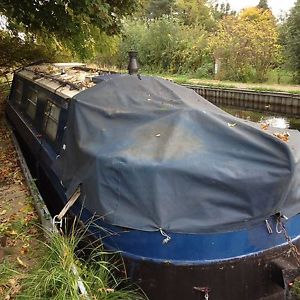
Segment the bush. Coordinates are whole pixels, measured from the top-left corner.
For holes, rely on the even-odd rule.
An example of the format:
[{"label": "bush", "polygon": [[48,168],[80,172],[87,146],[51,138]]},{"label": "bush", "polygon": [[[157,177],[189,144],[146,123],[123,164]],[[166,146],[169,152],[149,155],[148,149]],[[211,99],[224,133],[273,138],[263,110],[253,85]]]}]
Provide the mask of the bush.
[{"label": "bush", "polygon": [[213,68],[214,68],[213,64],[208,62],[209,63],[205,63],[196,70],[195,75],[198,78],[208,78],[212,76],[213,74]]},{"label": "bush", "polygon": [[189,26],[182,24],[178,19],[168,16],[164,16],[154,20],[126,20],[124,23],[124,28],[122,36],[122,40],[120,46],[120,61],[127,62],[127,51],[134,49],[138,52],[138,56],[140,64],[143,69],[148,71],[178,73],[195,73],[197,69],[210,60],[207,50],[207,32],[199,25]]}]

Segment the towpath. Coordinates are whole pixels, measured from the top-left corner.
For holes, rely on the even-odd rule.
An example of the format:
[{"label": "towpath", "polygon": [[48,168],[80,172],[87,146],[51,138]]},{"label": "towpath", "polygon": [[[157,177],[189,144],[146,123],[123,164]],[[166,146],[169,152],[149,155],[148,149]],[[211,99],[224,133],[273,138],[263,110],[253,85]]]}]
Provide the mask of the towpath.
[{"label": "towpath", "polygon": [[15,299],[21,289],[22,274],[26,273],[38,263],[41,249],[41,243],[37,241],[42,238],[41,231],[37,228],[38,217],[35,211],[29,192],[22,174],[5,117],[4,110],[4,93],[0,88],[0,299],[6,300]]}]

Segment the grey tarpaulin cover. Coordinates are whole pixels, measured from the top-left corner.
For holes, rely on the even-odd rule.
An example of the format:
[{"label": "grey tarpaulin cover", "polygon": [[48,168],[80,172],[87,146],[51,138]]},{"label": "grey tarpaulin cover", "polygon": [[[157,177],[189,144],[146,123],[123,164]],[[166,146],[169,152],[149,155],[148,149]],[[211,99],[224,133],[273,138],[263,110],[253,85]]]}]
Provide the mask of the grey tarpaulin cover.
[{"label": "grey tarpaulin cover", "polygon": [[64,138],[65,150],[61,150],[60,156],[53,168],[65,186],[69,196],[80,183],[82,190],[81,200],[91,212],[103,216],[107,222],[125,227],[149,231],[160,229],[176,232],[195,233],[213,231],[229,230],[261,221],[278,212],[290,217],[300,212],[299,168],[300,148],[300,133],[291,129],[289,141],[285,142],[274,136],[279,129],[262,130],[258,124],[236,118],[218,108],[191,90],[159,78],[132,76],[128,75],[114,78],[101,82],[95,86],[79,93],[72,99]]}]

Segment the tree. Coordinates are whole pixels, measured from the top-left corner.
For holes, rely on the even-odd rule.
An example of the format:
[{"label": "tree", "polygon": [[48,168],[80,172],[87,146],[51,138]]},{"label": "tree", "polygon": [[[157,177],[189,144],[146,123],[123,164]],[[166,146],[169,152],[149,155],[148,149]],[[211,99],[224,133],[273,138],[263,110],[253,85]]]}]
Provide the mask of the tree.
[{"label": "tree", "polygon": [[43,31],[54,33],[60,36],[66,37],[71,35],[78,34],[84,24],[91,24],[110,34],[116,33],[120,28],[120,19],[125,15],[133,12],[137,3],[135,0],[127,0],[119,1],[115,0],[109,1],[88,0],[84,1],[72,0],[48,1],[22,0],[1,0],[0,7],[0,12],[6,16],[10,24],[14,22],[22,23],[30,32]]},{"label": "tree", "polygon": [[[139,52],[138,56],[140,64],[142,68],[157,72],[170,72],[175,73],[179,72],[184,73],[196,72],[201,67],[205,66],[206,68],[211,67],[211,59],[207,52],[207,37],[208,33],[200,26],[191,26],[183,25],[177,18],[173,18],[169,16],[164,16],[146,23],[144,20],[127,20],[124,22],[123,37],[120,47],[120,52],[122,56],[120,60],[124,62],[127,55],[127,51],[133,47]],[[201,69],[202,73],[206,70]]]},{"label": "tree", "polygon": [[0,77],[11,71],[15,68],[19,67],[38,60],[47,60],[49,61],[55,59],[58,55],[53,48],[39,45],[27,39],[21,38],[17,36],[12,36],[8,31],[0,30]]},{"label": "tree", "polygon": [[295,79],[299,84],[300,82],[300,25],[299,27],[300,21],[300,0],[297,0],[294,7],[293,7],[287,20],[286,27],[287,31],[286,32],[286,49],[288,54],[288,58],[291,69],[295,72]]},{"label": "tree", "polygon": [[259,81],[264,81],[266,78],[266,74],[270,67],[277,63],[280,57],[280,46],[278,42],[279,35],[277,29],[274,17],[269,10],[264,10],[252,7],[244,10],[236,17],[232,16],[226,17],[220,22],[217,34],[211,37],[209,44],[215,58],[221,60],[221,72],[220,76],[236,80],[243,81],[255,78]]},{"label": "tree", "polygon": [[257,8],[265,10],[269,10],[268,1],[269,0],[260,0],[258,6],[257,4]]},{"label": "tree", "polygon": [[225,17],[225,16],[234,15],[236,14],[236,12],[232,10],[230,5],[227,1],[226,5],[225,2],[222,2],[220,5],[218,2],[214,4],[213,9],[214,16],[216,20],[219,20]]},{"label": "tree", "polygon": [[30,0],[1,0],[0,5],[0,14],[6,16],[8,21],[8,28],[16,35],[21,31],[26,34],[30,33],[40,37],[52,37],[56,42],[68,45],[75,52],[79,52],[81,57],[86,57],[85,51],[97,43],[96,39],[103,33],[110,35],[120,32],[121,26],[121,19],[126,15],[132,13],[137,6],[137,0],[101,0],[87,0],[83,1],[73,0],[44,1]]},{"label": "tree", "polygon": [[200,25],[207,29],[211,29],[214,27],[215,23],[212,16],[212,9],[207,0],[177,0],[176,3],[176,9],[180,18],[182,19],[185,25]]},{"label": "tree", "polygon": [[175,0],[151,0],[146,9],[149,18],[156,18],[160,17],[164,15],[169,15],[171,14],[174,7],[174,4]]}]

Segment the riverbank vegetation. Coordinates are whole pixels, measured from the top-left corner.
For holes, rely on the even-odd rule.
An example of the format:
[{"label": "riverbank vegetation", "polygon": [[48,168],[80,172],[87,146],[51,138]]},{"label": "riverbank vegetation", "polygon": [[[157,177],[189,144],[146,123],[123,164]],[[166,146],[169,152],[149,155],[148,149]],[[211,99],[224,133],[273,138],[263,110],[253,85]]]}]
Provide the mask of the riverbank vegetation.
[{"label": "riverbank vegetation", "polygon": [[134,49],[138,51],[140,64],[143,72],[154,72],[185,75],[190,77],[247,82],[273,82],[279,84],[300,83],[300,47],[299,43],[300,33],[300,0],[296,1],[290,12],[278,19],[272,13],[266,0],[257,0],[257,6],[247,8],[239,12],[234,12],[226,1],[222,3],[210,0],[129,0],[111,3],[107,1],[98,2],[93,0],[85,1],[79,6],[73,1],[46,2],[5,0],[0,3],[1,24],[0,39],[0,70],[4,72],[41,58],[59,61],[80,60],[108,67],[126,68],[127,50]]},{"label": "riverbank vegetation", "polygon": [[[115,259],[116,254],[109,253],[104,251],[102,245],[95,246],[87,251],[88,245],[84,247],[85,252],[83,255],[83,249],[79,250],[79,245],[83,240],[82,232],[76,230],[66,236],[58,234],[46,232],[46,238],[44,241],[40,240],[36,240],[35,250],[38,251],[35,255],[31,254],[31,262],[35,263],[30,265],[24,262],[30,255],[21,258],[17,257],[16,262],[13,262],[11,258],[6,258],[0,265],[0,296],[6,300],[14,299],[18,300],[33,299],[55,299],[59,300],[66,299],[78,300],[86,298],[79,291],[78,280],[86,291],[86,295],[89,299],[110,300],[145,300],[147,299],[137,287],[130,284],[124,279],[120,279],[120,275],[124,269],[123,263],[116,264]],[[41,233],[41,229],[35,230]],[[23,232],[23,236],[27,235]],[[74,266],[76,270],[74,273]]]},{"label": "riverbank vegetation", "polygon": [[[146,297],[132,285],[128,289],[128,284],[124,279],[120,279],[115,275],[124,271],[124,267],[121,262],[119,266],[115,263],[114,256],[117,255],[104,251],[102,244],[96,245],[94,243],[86,244],[85,247],[79,247],[79,243],[82,243],[86,235],[85,231],[77,229],[74,227],[69,235],[65,236],[59,234],[47,233],[47,241],[44,245],[44,251],[41,262],[30,273],[25,275],[22,281],[22,288],[17,299],[51,299],[56,300],[66,299],[79,300],[85,297],[79,293],[78,284],[79,279],[86,290],[86,295],[89,299],[110,300],[146,300]],[[76,272],[73,271],[76,266]]]}]

